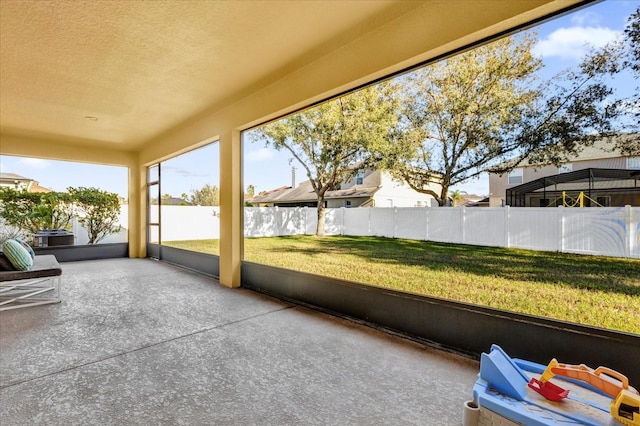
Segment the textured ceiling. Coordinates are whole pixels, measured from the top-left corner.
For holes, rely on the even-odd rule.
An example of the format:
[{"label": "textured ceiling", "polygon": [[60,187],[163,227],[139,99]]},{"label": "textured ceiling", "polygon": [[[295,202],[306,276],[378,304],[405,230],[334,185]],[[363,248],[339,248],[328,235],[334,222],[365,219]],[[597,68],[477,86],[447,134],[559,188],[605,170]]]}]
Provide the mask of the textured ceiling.
[{"label": "textured ceiling", "polygon": [[[467,29],[467,21],[460,21],[461,12],[471,5],[482,10],[478,15],[508,14],[533,8],[549,0],[525,0],[472,2],[433,0],[429,2],[388,0],[294,1],[237,1],[39,0],[0,0],[0,133],[38,137],[135,151],[147,142],[206,111],[236,101],[329,53],[402,16],[411,16],[413,10],[433,8],[419,30],[399,27],[400,32],[412,31],[436,41],[451,23]],[[469,23],[478,18],[467,12]]]},{"label": "textured ceiling", "polygon": [[392,2],[335,1],[328,6],[326,2],[260,1],[164,1],[152,2],[130,1],[1,1],[0,6],[0,125],[3,131],[49,135],[135,145],[179,123],[210,106],[226,101],[247,87],[269,77],[291,61],[354,26],[384,11]]}]

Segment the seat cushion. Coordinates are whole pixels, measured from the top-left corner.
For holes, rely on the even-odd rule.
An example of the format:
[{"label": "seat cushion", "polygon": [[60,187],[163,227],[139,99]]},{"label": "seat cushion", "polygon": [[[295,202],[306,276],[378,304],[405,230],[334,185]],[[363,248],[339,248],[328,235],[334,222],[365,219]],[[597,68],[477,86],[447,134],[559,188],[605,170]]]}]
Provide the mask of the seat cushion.
[{"label": "seat cushion", "polygon": [[9,239],[3,243],[3,251],[5,255],[9,260],[16,270],[24,271],[30,269],[33,265],[33,259],[28,251],[23,247],[21,243],[13,239]]},{"label": "seat cushion", "polygon": [[11,271],[15,270],[14,266],[12,264],[6,256],[5,256],[3,252],[0,252],[0,270],[7,271]]},{"label": "seat cushion", "polygon": [[24,271],[19,271],[15,270],[11,271],[0,271],[0,282],[4,282],[16,280],[30,279],[46,277],[61,276],[62,274],[62,269],[55,256],[53,255],[36,255],[33,266],[30,270]]}]

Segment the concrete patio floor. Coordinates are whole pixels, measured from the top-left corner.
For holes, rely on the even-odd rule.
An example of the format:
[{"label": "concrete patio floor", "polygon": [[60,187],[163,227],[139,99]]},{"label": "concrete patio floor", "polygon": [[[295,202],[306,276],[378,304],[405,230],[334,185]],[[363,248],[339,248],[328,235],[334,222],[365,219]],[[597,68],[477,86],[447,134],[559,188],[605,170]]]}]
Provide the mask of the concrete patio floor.
[{"label": "concrete patio floor", "polygon": [[429,348],[358,324],[275,299],[244,289],[227,289],[211,278],[148,259],[116,259],[63,263],[62,303],[0,313],[0,422],[1,426],[41,424],[124,425],[130,424],[241,425],[317,424],[322,425],[461,425],[463,401],[468,400],[479,368],[477,362]]}]

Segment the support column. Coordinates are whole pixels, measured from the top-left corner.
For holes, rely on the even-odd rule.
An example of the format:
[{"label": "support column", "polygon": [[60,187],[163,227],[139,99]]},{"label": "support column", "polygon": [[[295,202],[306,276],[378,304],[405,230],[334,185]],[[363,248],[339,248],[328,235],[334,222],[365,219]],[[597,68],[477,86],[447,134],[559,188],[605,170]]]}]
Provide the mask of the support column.
[{"label": "support column", "polygon": [[229,130],[220,134],[220,251],[220,283],[228,287],[239,287],[242,256],[243,226],[242,185],[241,143],[240,132],[236,130]]},{"label": "support column", "polygon": [[129,167],[128,202],[128,230],[129,258],[142,258],[146,257],[146,234],[147,230],[146,215],[146,196],[147,192],[146,183],[146,167],[140,165],[136,159]]}]

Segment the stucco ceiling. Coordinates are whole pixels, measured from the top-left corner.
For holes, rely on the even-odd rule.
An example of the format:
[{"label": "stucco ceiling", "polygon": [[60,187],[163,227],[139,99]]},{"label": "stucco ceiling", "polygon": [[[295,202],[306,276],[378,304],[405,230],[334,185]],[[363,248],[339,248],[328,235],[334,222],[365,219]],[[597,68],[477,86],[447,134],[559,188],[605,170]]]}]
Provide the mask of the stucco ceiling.
[{"label": "stucco ceiling", "polygon": [[[322,56],[336,47],[357,39],[376,27],[424,6],[424,2],[396,1],[187,1],[1,0],[0,5],[0,132],[37,136],[114,146],[131,150],[206,110],[235,101]],[[464,5],[463,1],[434,1],[439,10],[425,26],[453,19]],[[509,2],[484,2],[496,9]]]}]

